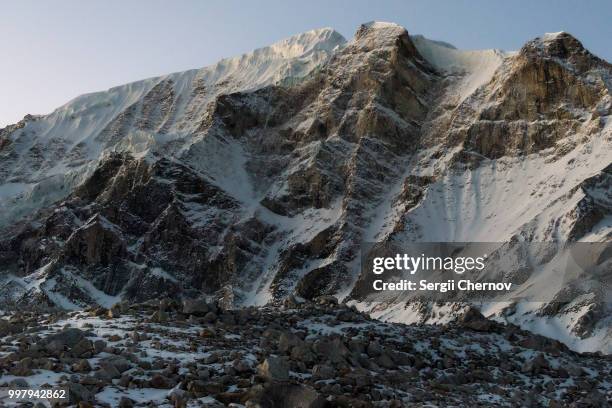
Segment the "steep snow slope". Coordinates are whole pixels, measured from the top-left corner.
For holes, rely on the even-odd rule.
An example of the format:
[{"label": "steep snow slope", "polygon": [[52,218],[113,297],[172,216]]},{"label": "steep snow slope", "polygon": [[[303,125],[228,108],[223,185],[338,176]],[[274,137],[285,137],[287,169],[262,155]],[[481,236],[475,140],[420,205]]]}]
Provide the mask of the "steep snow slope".
[{"label": "steep snow slope", "polygon": [[514,52],[506,52],[499,50],[458,50],[451,45],[443,42],[429,40],[422,36],[417,35],[411,37],[419,52],[434,66],[441,71],[453,76],[458,76],[459,85],[454,86],[454,94],[451,101],[454,103],[459,103],[473,93],[476,89],[490,81],[494,73],[501,65],[506,57],[512,56]]},{"label": "steep snow slope", "polygon": [[327,60],[334,50],[345,43],[344,38],[332,29],[320,29],[303,33],[244,55],[223,60],[212,66],[148,79],[112,88],[106,91],[80,96],[46,116],[28,117],[17,125],[2,130],[9,136],[1,153],[0,174],[0,226],[64,197],[90,174],[105,151],[128,151],[136,155],[142,155],[172,141],[187,143],[197,129],[211,101],[219,94],[254,90],[268,85],[298,81]]},{"label": "steep snow slope", "polygon": [[[505,242],[529,223],[539,218],[543,221],[569,213],[585,195],[578,187],[582,181],[597,174],[612,162],[612,152],[609,148],[612,135],[608,129],[598,138],[593,139],[556,161],[550,161],[550,155],[544,152],[523,157],[506,157],[495,160],[485,160],[478,168],[468,169],[461,174],[448,173],[431,185],[424,200],[410,212],[408,218],[418,233],[413,237],[428,242],[446,241]],[[569,233],[566,224],[553,225],[553,231],[546,222],[535,222],[531,237],[534,242],[544,242],[552,240],[565,241]]]}]

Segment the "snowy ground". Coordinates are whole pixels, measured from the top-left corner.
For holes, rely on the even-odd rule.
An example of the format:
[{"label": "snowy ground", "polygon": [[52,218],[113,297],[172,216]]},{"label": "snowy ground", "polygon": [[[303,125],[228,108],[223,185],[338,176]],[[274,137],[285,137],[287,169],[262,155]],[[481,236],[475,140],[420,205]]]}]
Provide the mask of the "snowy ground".
[{"label": "snowy ground", "polygon": [[96,406],[149,406],[172,407],[176,403],[206,407],[246,406],[284,389],[271,406],[291,407],[297,394],[309,401],[327,400],[331,407],[366,403],[370,406],[386,407],[396,404],[470,405],[492,403],[502,406],[549,406],[550,400],[562,403],[597,404],[612,396],[611,362],[599,355],[581,355],[570,351],[560,343],[524,332],[515,327],[502,326],[474,314],[460,323],[443,326],[409,326],[371,320],[349,307],[335,305],[332,299],[323,298],[317,303],[288,304],[289,308],[227,311],[207,305],[183,314],[184,309],[168,300],[130,307],[81,311],[57,315],[16,314],[0,324],[3,336],[0,345],[0,385],[26,387],[61,386],[69,388],[72,405],[79,401],[95,401]]}]

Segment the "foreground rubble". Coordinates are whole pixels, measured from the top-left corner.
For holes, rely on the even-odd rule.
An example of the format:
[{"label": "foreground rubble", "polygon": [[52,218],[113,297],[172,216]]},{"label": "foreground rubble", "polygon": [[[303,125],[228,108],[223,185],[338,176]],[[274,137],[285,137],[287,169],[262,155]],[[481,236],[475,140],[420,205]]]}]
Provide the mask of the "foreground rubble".
[{"label": "foreground rubble", "polygon": [[568,349],[561,343],[487,320],[475,311],[466,314],[462,321],[446,326],[412,326],[378,322],[345,305],[337,305],[334,298],[323,297],[314,302],[297,303],[291,298],[282,308],[256,308],[226,310],[197,299],[180,304],[168,299],[135,305],[119,304],[109,310],[101,308],[58,314],[16,314],[4,317],[0,324],[0,386],[25,387],[62,386],[69,388],[71,404],[79,406],[249,407],[350,407],[453,406],[606,406],[612,396],[612,362],[608,356],[579,354]]}]

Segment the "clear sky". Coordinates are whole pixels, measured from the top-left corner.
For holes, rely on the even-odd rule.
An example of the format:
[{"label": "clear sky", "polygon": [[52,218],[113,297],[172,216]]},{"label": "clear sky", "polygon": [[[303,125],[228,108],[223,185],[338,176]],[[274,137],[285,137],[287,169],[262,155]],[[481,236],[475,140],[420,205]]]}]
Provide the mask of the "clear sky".
[{"label": "clear sky", "polygon": [[498,48],[508,50],[518,49],[524,42],[545,32],[568,31],[581,40],[586,47],[599,56],[612,62],[612,0],[524,0],[503,1],[489,0],[369,1],[361,0],[343,1],[325,0],[224,1],[101,0],[97,1],[67,0],[50,1],[8,0],[0,5],[0,127],[20,120],[26,113],[43,114],[51,111],[79,94],[100,90],[139,79],[208,65],[222,58],[246,52],[300,32],[322,27],[332,27],[350,39],[360,23],[373,20],[392,21],[404,26],[412,34],[422,34],[431,39],[443,40],[463,49]]}]

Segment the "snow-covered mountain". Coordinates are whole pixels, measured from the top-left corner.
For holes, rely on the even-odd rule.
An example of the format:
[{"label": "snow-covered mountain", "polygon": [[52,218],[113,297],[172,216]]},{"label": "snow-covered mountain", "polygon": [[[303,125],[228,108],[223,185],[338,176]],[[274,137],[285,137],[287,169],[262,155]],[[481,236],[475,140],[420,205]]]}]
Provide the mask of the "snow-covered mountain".
[{"label": "snow-covered mountain", "polygon": [[2,136],[10,145],[3,148],[0,177],[2,185],[0,223],[5,225],[20,217],[65,197],[93,171],[104,155],[111,151],[126,151],[137,157],[145,156],[149,151],[166,150],[162,147],[170,144],[184,148],[191,144],[212,101],[219,95],[250,91],[274,84],[290,83],[300,79],[325,62],[336,48],[346,41],[341,35],[329,28],[307,32],[239,57],[225,59],[212,66],[139,81],[100,92],[80,96],[46,116],[27,116],[19,123],[2,130]]},{"label": "snow-covered mountain", "polygon": [[[77,98],[47,116],[30,116],[0,132],[0,224],[4,229],[0,243],[1,296],[4,307],[60,307],[72,309],[95,303],[108,307],[122,299],[141,301],[157,296],[217,295],[225,305],[270,305],[292,294],[307,298],[331,293],[387,321],[442,322],[459,315],[464,305],[425,305],[403,297],[378,296],[359,289],[368,278],[359,269],[360,249],[365,242],[418,242],[475,241],[513,243],[546,242],[554,248],[549,255],[529,254],[531,277],[523,286],[534,294],[551,286],[550,264],[564,253],[568,241],[612,242],[612,65],[591,54],[568,33],[547,34],[529,42],[518,52],[456,50],[451,45],[412,36],[396,24],[376,22],[362,25],[350,42],[331,29],[314,30],[205,68],[145,80]],[[577,349],[610,351],[612,331],[610,292],[587,286],[577,289],[571,300],[551,309],[549,302],[508,302],[479,305],[485,313],[561,339]],[[599,267],[612,270],[609,258]]]}]

